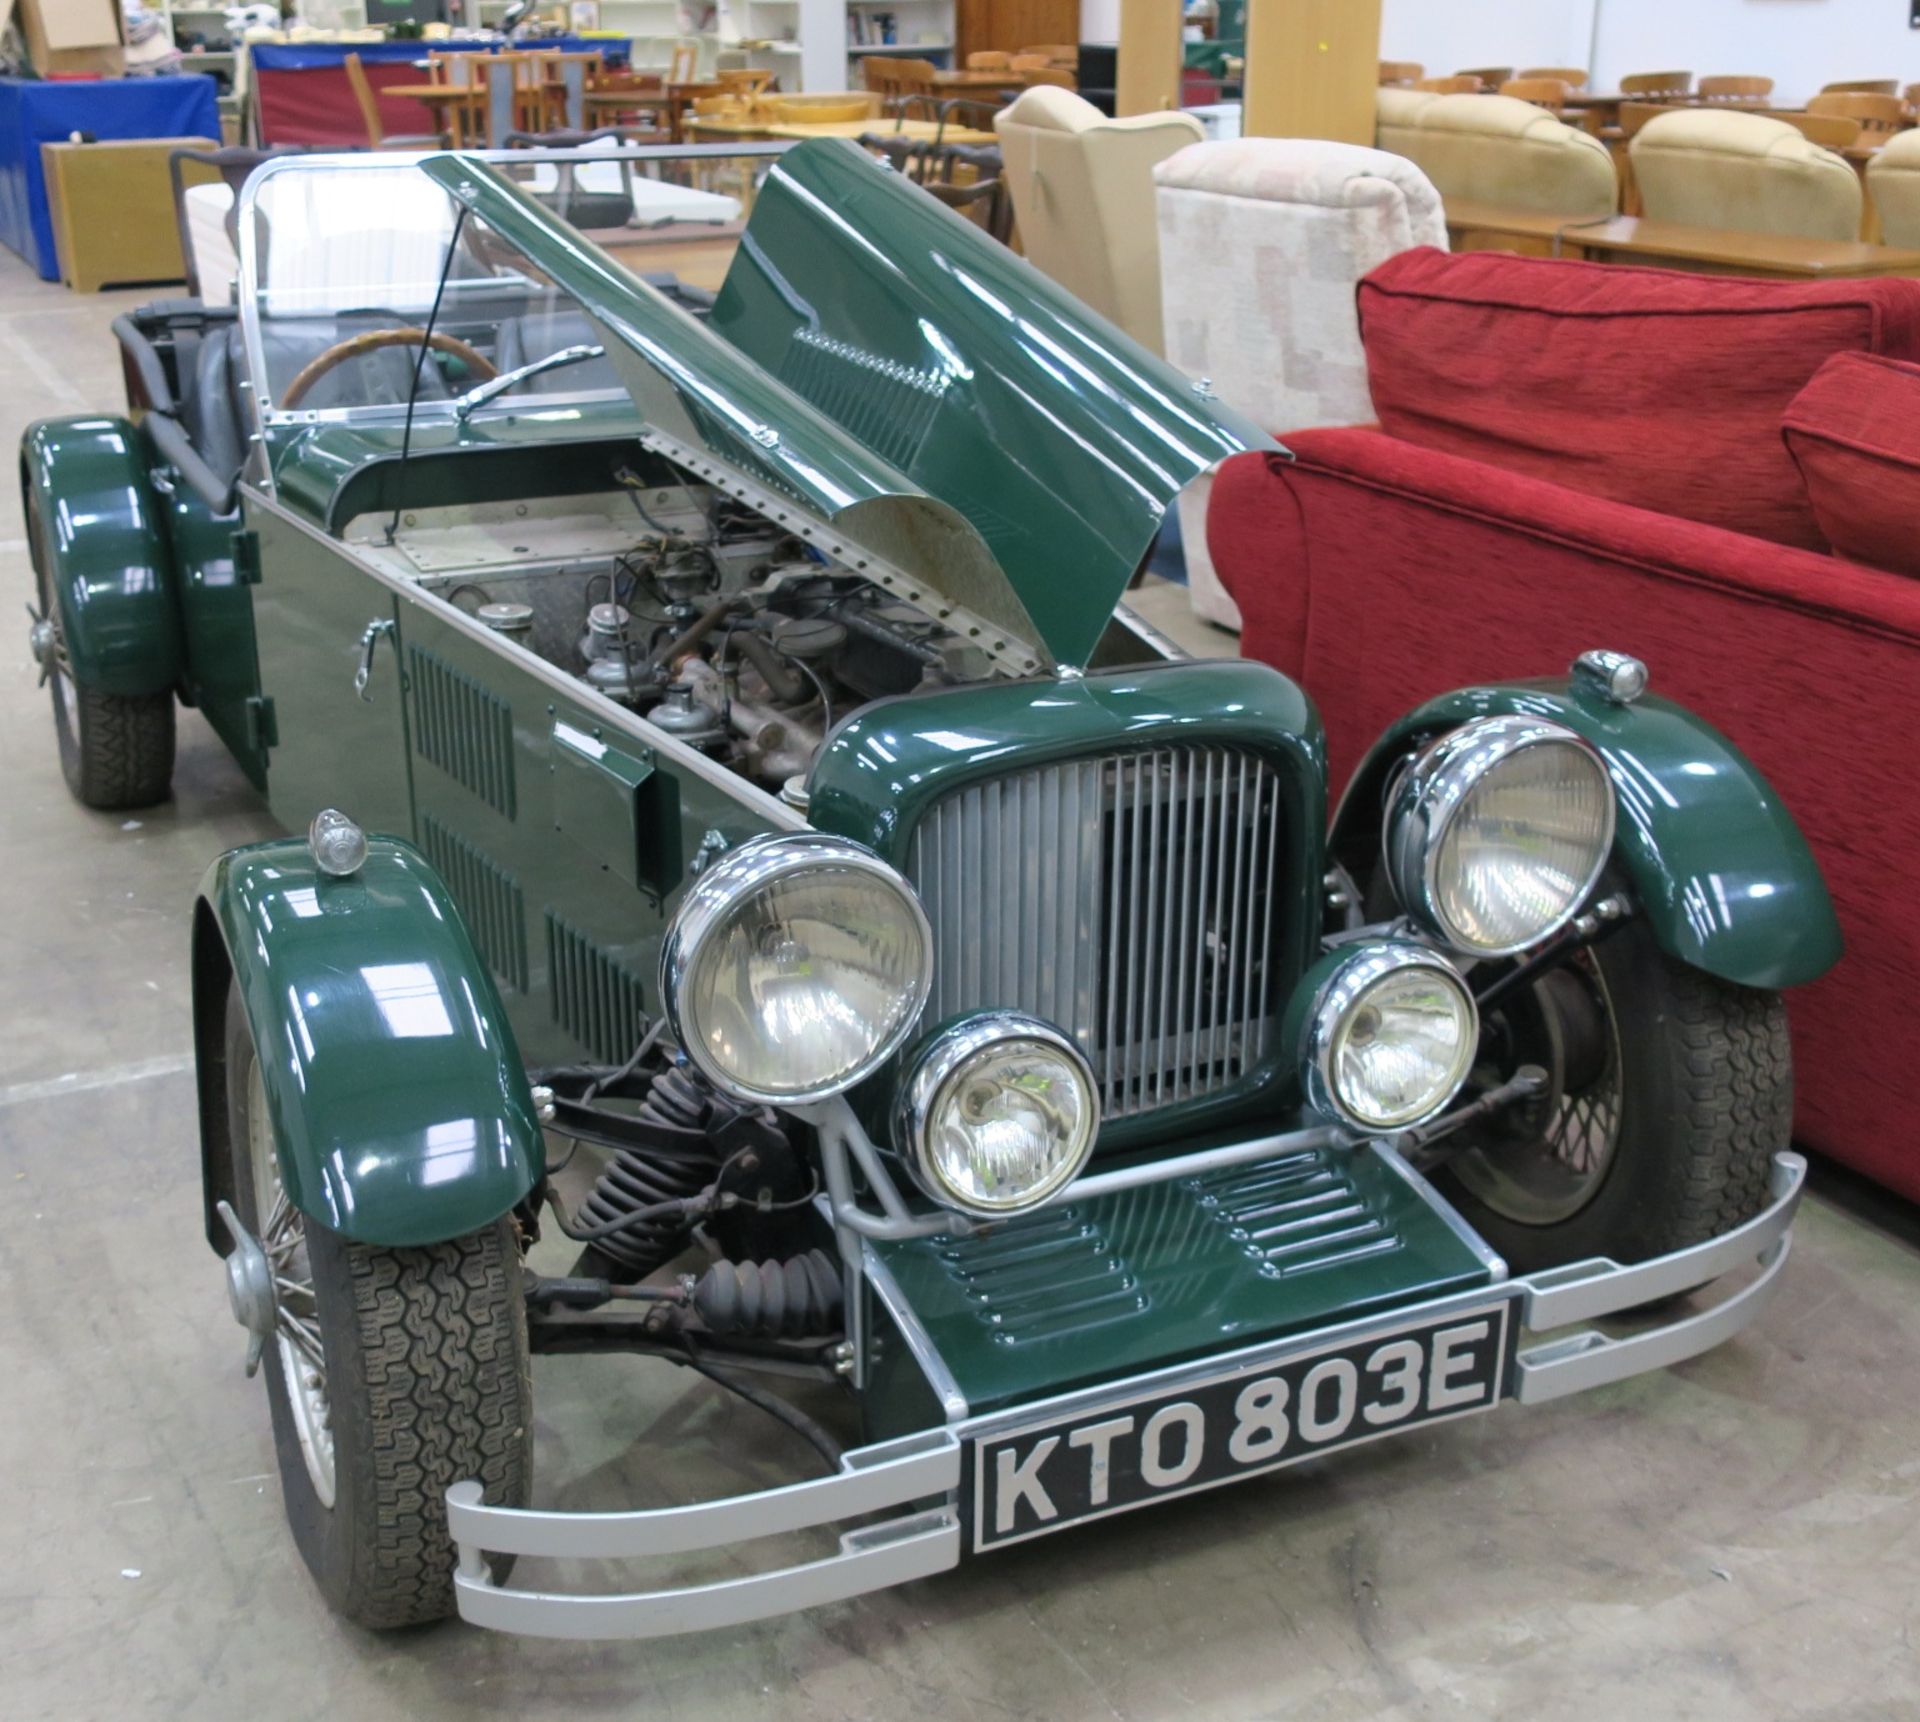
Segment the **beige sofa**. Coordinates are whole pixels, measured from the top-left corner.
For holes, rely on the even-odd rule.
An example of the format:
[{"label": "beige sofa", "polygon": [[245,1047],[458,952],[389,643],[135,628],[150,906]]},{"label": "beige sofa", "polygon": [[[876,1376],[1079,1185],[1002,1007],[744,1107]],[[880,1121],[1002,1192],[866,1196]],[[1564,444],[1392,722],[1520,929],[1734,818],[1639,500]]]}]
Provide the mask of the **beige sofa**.
[{"label": "beige sofa", "polygon": [[1618,209],[1617,175],[1607,148],[1598,139],[1528,102],[1496,95],[1447,94],[1382,87],[1378,92],[1376,143],[1380,149],[1412,160],[1445,198],[1480,202],[1504,208],[1590,219],[1613,215]]},{"label": "beige sofa", "polygon": [[1867,187],[1880,217],[1882,239],[1888,245],[1920,248],[1920,129],[1899,132],[1879,150],[1867,169]]},{"label": "beige sofa", "polygon": [[[1415,165],[1400,155],[1318,140],[1250,138],[1190,145],[1155,168],[1166,357],[1187,374],[1208,378],[1223,400],[1277,435],[1312,426],[1364,423],[1374,417],[1356,312],[1356,282],[1379,263],[1410,247],[1448,245],[1439,193]],[[1203,619],[1238,629],[1239,613],[1214,571],[1204,534],[1212,478],[1203,476],[1184,492],[1179,503],[1192,606]]]},{"label": "beige sofa", "polygon": [[1710,109],[1681,109],[1655,117],[1638,132],[1629,146],[1633,170],[1647,219],[1812,239],[1857,239],[1860,234],[1864,200],[1858,176],[1844,158],[1812,142],[1791,124],[1762,115]]},{"label": "beige sofa", "polygon": [[1156,229],[1151,217],[1154,165],[1205,135],[1199,121],[1182,113],[1155,113],[1113,120],[1070,90],[1036,85],[994,116],[1022,247],[1033,264],[1150,349],[1161,350],[1160,284]]}]

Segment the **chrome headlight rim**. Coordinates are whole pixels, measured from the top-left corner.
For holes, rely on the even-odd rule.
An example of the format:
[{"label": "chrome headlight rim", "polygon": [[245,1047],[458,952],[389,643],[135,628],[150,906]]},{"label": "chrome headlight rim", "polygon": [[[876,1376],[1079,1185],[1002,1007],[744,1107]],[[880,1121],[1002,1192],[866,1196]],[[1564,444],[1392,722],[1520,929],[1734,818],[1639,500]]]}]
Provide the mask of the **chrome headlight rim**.
[{"label": "chrome headlight rim", "polygon": [[[933,933],[917,893],[901,873],[865,846],[820,831],[765,833],[724,852],[697,876],[668,927],[661,951],[659,992],[669,1031],[702,1077],[726,1094],[752,1104],[788,1108],[807,1105],[843,1094],[874,1074],[906,1044],[923,1014],[932,986]],[[919,934],[921,960],[893,1028],[852,1071],[802,1090],[775,1090],[743,1082],[715,1061],[701,1034],[691,1031],[683,1009],[688,983],[704,945],[744,901],[773,883],[813,870],[851,871],[870,879],[904,903]]]},{"label": "chrome headlight rim", "polygon": [[[1019,1011],[999,1009],[974,1013],[941,1026],[916,1049],[895,1094],[893,1141],[917,1189],[939,1205],[982,1220],[1007,1220],[1033,1212],[1064,1192],[1083,1172],[1097,1142],[1101,1120],[1099,1085],[1085,1052],[1072,1037],[1045,1020]],[[1036,1042],[1073,1065],[1081,1085],[1087,1119],[1086,1140],[1078,1155],[1020,1201],[997,1204],[974,1202],[953,1190],[932,1171],[928,1132],[935,1106],[948,1086],[981,1052],[1012,1047],[1022,1042]]]},{"label": "chrome headlight rim", "polygon": [[[1304,1060],[1306,1099],[1315,1110],[1366,1136],[1394,1136],[1432,1120],[1456,1099],[1471,1069],[1481,1032],[1477,1002],[1458,969],[1442,952],[1407,942],[1374,941],[1336,949],[1330,956],[1332,967],[1314,993],[1307,1015],[1307,1041]],[[1393,975],[1416,969],[1433,974],[1455,993],[1464,1006],[1463,1053],[1453,1080],[1426,1107],[1387,1123],[1361,1117],[1341,1095],[1333,1068],[1340,1030],[1349,1023],[1359,1003],[1376,983]]]},{"label": "chrome headlight rim", "polygon": [[[1594,745],[1574,729],[1550,719],[1522,714],[1502,714],[1471,719],[1427,742],[1401,772],[1388,793],[1382,832],[1382,854],[1397,903],[1420,927],[1450,948],[1477,959],[1503,959],[1531,949],[1565,928],[1590,898],[1610,857],[1617,825],[1618,801],[1604,757]],[[1446,917],[1438,873],[1446,837],[1471,792],[1502,766],[1529,749],[1543,746],[1570,749],[1591,764],[1604,788],[1604,820],[1587,875],[1559,914],[1517,941],[1491,945],[1468,937]]]}]

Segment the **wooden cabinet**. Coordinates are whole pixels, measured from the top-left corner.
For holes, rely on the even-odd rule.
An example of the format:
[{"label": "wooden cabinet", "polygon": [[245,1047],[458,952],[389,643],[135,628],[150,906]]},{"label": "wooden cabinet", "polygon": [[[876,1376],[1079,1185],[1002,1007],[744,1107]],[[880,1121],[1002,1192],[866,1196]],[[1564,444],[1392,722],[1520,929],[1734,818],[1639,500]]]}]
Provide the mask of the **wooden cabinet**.
[{"label": "wooden cabinet", "polygon": [[1077,43],[1080,39],[1079,0],[958,0],[958,63],[963,65],[966,54],[984,50],[1016,51],[1029,45]]}]

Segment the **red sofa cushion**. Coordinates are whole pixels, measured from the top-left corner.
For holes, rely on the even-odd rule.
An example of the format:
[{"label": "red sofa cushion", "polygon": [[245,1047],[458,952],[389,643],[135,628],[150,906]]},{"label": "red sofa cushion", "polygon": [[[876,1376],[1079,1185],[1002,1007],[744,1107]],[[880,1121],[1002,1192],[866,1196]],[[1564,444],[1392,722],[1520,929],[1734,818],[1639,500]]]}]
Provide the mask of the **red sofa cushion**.
[{"label": "red sofa cushion", "polygon": [[1798,465],[1813,512],[1826,539],[1844,557],[1920,578],[1920,365],[1863,352],[1833,354],[1789,406],[1782,424],[1786,445]]},{"label": "red sofa cushion", "polygon": [[1372,396],[1382,428],[1404,440],[1647,509],[1815,550],[1826,544],[1778,430],[1786,407],[1830,355],[1845,350],[1920,359],[1920,281],[1898,279],[1804,283],[1757,281],[1483,252],[1452,254],[1422,247],[1391,258],[1362,280],[1357,297]]},{"label": "red sofa cushion", "polygon": [[1920,943],[1905,861],[1920,845],[1920,799],[1907,756],[1920,723],[1920,582],[1724,530],[1605,502],[1541,481],[1411,446],[1371,430],[1320,429],[1287,436],[1294,463],[1255,454],[1229,460],[1215,477],[1207,527],[1212,558],[1246,618],[1242,649],[1298,678],[1323,712],[1336,793],[1387,724],[1421,700],[1470,683],[1562,674],[1579,650],[1605,645],[1646,660],[1656,692],[1687,705],[1735,741],[1773,785],[1811,843],[1839,911],[1847,952],[1830,976],[1788,995],[1796,1049],[1797,1135],[1911,1197],[1920,1198],[1920,1155],[1912,1144],[1912,1072],[1920,1066],[1920,1017],[1909,1008]]}]

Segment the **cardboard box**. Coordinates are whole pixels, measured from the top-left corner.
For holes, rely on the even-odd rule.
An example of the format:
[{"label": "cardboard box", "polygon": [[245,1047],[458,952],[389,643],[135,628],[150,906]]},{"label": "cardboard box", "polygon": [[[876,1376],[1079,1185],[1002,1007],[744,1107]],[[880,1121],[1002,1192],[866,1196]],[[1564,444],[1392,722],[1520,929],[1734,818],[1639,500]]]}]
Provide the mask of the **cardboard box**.
[{"label": "cardboard box", "polygon": [[[178,222],[172,197],[169,157],[178,148],[213,149],[217,142],[206,138],[106,140],[92,143],[50,142],[41,146],[47,194],[63,283],[77,291],[93,292],[105,285],[184,280],[185,272]],[[189,170],[188,183],[214,176],[211,169]]]},{"label": "cardboard box", "polygon": [[123,76],[126,66],[119,0],[0,0],[0,33],[11,22],[19,23],[32,67],[43,77],[56,73],[95,73],[105,76]]}]

